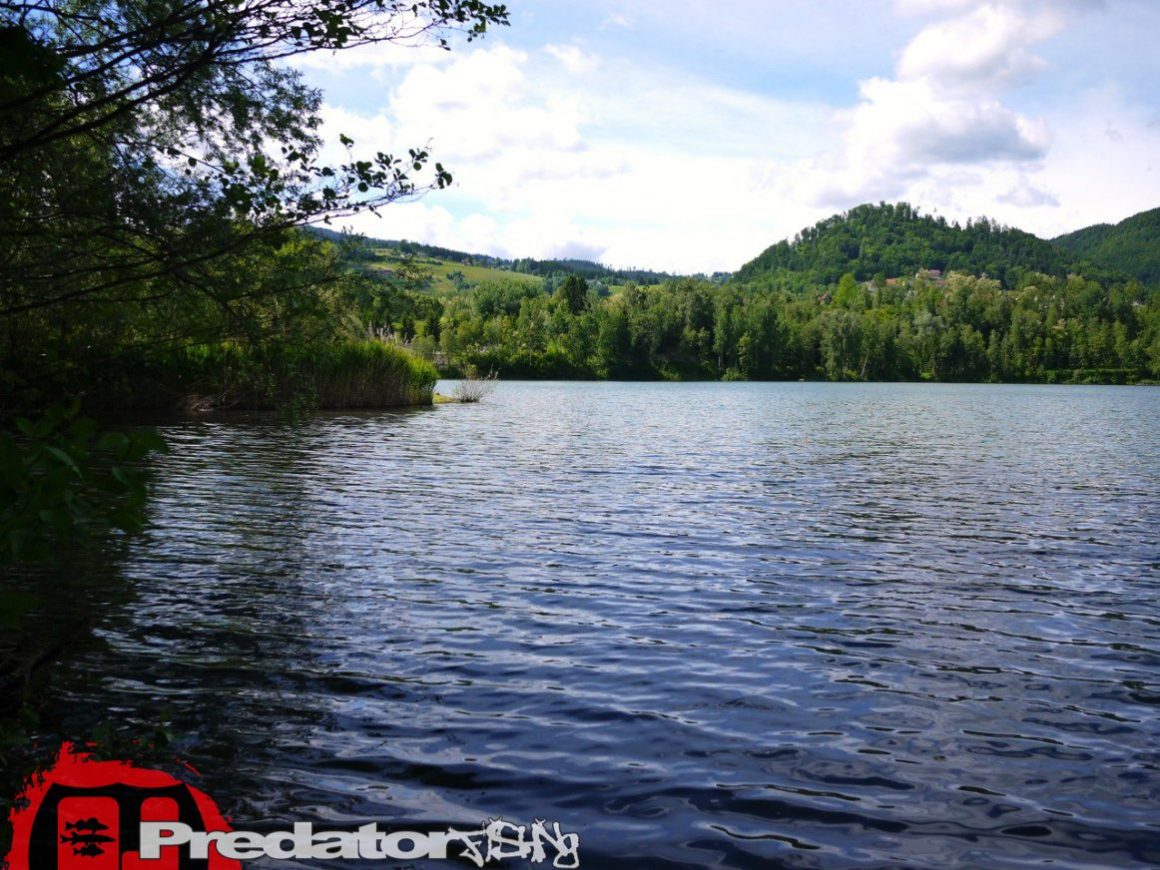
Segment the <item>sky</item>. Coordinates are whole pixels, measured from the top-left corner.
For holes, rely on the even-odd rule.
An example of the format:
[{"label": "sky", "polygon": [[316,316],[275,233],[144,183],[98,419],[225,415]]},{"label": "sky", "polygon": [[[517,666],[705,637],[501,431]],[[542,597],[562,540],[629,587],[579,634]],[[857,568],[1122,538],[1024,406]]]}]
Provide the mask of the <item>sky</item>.
[{"label": "sky", "polygon": [[379,45],[296,60],[308,82],[324,92],[322,136],[332,144],[343,133],[371,153],[425,146],[455,177],[451,188],[341,221],[341,226],[373,237],[410,240],[503,257],[585,258],[615,266],[661,269],[685,274],[735,270],[769,246],[830,215],[866,202],[903,201],[955,221],[983,216],[1047,237],[1160,206],[1160,1],[1156,0],[664,0],[510,0],[511,23],[470,44],[453,38],[451,47]]}]

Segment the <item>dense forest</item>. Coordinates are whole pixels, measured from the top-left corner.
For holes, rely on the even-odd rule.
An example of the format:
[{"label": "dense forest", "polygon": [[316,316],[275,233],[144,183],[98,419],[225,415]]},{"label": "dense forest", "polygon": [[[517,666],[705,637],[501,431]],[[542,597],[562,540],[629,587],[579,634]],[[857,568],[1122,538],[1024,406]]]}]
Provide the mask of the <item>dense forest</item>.
[{"label": "dense forest", "polygon": [[984,217],[963,226],[932,215],[924,215],[907,203],[863,205],[802,230],[793,241],[780,241],[740,268],[736,276],[740,282],[766,282],[791,275],[798,283],[817,285],[834,284],[848,271],[858,280],[907,277],[919,269],[953,271],[998,279],[1006,290],[1014,288],[1028,272],[1063,277],[1074,268],[1075,258],[1060,248],[1023,231],[1003,227]]},{"label": "dense forest", "polygon": [[1132,276],[1147,284],[1160,285],[1160,208],[1133,215],[1116,225],[1098,224],[1052,239],[1054,244],[1065,249],[1080,259],[1099,267],[1115,270]]},{"label": "dense forest", "polygon": [[554,272],[539,287],[496,272],[490,280],[461,283],[456,293],[431,294],[420,268],[375,284],[373,268],[362,267],[366,281],[357,314],[453,374],[472,366],[508,377],[1013,381],[1125,383],[1160,379],[1160,301],[1156,289],[1123,272],[1089,265],[1064,248],[982,218],[963,226],[925,215],[905,203],[861,206],[802,231],[793,241],[774,245],[725,282],[687,277],[649,284],[628,281],[610,293],[606,284],[588,284],[583,271]]}]

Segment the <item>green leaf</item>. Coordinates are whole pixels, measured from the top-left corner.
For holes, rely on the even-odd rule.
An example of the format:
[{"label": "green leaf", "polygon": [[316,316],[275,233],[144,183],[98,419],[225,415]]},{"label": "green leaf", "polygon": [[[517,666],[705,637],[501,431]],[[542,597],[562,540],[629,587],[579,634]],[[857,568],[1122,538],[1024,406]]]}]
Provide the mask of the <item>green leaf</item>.
[{"label": "green leaf", "polygon": [[81,469],[70,455],[60,448],[49,445],[44,446],[45,451],[70,468],[77,477],[83,477]]},{"label": "green leaf", "polygon": [[130,441],[129,437],[123,433],[111,431],[103,434],[98,442],[97,447],[98,450],[121,454],[129,448]]}]

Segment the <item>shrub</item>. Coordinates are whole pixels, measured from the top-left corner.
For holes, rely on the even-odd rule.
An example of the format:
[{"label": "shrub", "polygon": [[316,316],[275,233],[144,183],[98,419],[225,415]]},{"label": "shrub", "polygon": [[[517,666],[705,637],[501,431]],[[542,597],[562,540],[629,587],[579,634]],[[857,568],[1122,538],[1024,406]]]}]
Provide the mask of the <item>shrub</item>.
[{"label": "shrub", "polygon": [[496,386],[497,376],[496,371],[491,371],[487,376],[480,376],[476,370],[469,370],[466,377],[455,384],[451,391],[451,397],[459,402],[468,403],[474,403],[479,402],[493,392]]}]

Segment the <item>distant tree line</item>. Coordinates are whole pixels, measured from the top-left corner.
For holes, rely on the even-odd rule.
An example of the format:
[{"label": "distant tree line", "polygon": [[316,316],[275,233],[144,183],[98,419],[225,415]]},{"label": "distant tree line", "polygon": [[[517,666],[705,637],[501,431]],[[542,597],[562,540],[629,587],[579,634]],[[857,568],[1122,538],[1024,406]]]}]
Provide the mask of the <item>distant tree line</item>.
[{"label": "distant tree line", "polygon": [[501,281],[482,285],[472,293],[447,299],[412,322],[411,345],[426,354],[438,354],[447,367],[472,365],[511,377],[604,378],[1012,381],[1120,383],[1160,378],[1160,312],[1155,293],[1133,281],[1106,286],[1090,278],[1028,274],[1017,289],[1004,289],[998,280],[959,273],[944,276],[925,271],[905,279],[857,280],[851,272],[806,294],[736,283],[724,286],[686,278],[651,287],[630,284],[613,297],[601,298],[583,288],[583,279],[573,278],[550,295],[528,284]]},{"label": "distant tree line", "polygon": [[528,258],[513,260],[512,271],[544,277],[574,275],[589,281],[599,280],[609,283],[624,283],[630,281],[640,284],[655,284],[676,278],[670,273],[638,268],[615,269],[592,261],[577,259],[557,259],[539,260]]},{"label": "distant tree line", "polygon": [[1160,380],[1160,302],[1157,290],[1120,271],[1092,266],[1066,249],[983,219],[962,226],[922,214],[905,203],[860,207],[806,229],[792,241],[772,246],[728,281],[682,278],[646,285],[630,281],[612,293],[604,283],[589,284],[580,274],[553,273],[539,286],[516,280],[487,281],[452,296],[437,299],[418,282],[389,288],[369,282],[358,301],[360,316],[389,323],[397,336],[453,373],[467,366],[496,370],[508,377],[1017,381],[1115,383]]}]

